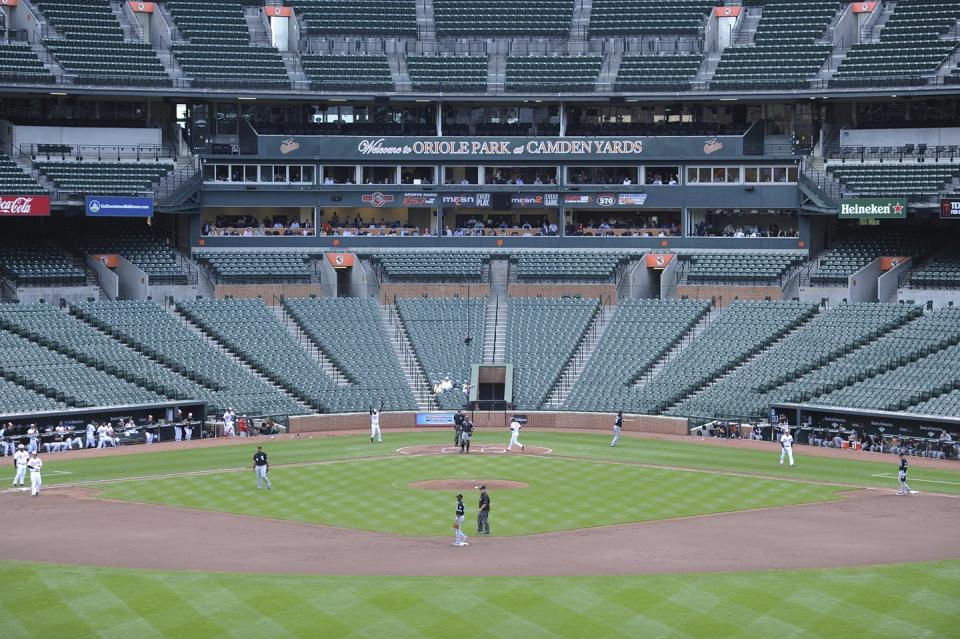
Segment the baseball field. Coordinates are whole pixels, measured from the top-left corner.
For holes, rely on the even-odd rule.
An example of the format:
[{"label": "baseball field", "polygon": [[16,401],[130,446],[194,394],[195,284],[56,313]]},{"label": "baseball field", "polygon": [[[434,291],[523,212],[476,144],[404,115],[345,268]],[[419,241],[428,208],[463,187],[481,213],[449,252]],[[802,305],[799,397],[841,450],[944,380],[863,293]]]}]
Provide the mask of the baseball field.
[{"label": "baseball field", "polygon": [[[478,433],[471,455],[457,455],[444,432],[387,432],[383,444],[371,444],[364,434],[165,445],[45,456],[44,491],[37,500],[18,490],[0,492],[5,531],[0,553],[0,637],[552,637],[956,637],[960,612],[960,471],[955,463],[915,460],[909,478],[918,495],[897,497],[895,457],[797,448],[797,466],[782,467],[775,444],[625,437],[615,449],[604,434],[524,432],[525,452],[504,454],[502,433]],[[478,485],[487,484],[491,497],[491,537],[475,535]],[[452,547],[455,493],[466,495],[468,547]],[[258,442],[270,456],[272,490],[257,490],[251,460]],[[11,482],[12,466],[4,465],[0,480]]]}]

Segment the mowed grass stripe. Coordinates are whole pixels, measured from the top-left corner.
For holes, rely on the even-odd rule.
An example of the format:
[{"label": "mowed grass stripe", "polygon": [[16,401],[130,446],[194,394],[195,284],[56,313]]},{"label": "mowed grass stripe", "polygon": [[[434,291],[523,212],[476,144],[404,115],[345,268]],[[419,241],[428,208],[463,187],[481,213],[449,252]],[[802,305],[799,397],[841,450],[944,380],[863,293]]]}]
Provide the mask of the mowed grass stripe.
[{"label": "mowed grass stripe", "polygon": [[[43,565],[11,562],[0,562],[0,631],[6,639],[27,637],[70,638],[130,636],[131,628],[144,632],[136,636],[193,637],[254,637],[278,635],[300,637],[591,637],[801,637],[955,637],[960,611],[955,605],[937,608],[935,604],[960,600],[960,561],[825,570],[595,577],[483,577],[401,578],[177,573]],[[73,609],[81,591],[99,605]]]},{"label": "mowed grass stripe", "polygon": [[[553,448],[555,456],[634,464],[643,464],[873,487],[896,488],[896,458],[891,455],[883,461],[864,461],[860,455],[852,454],[846,460],[805,455],[806,446],[796,446],[797,467],[779,467],[779,447],[772,442],[768,451],[713,445],[692,440],[683,442],[625,437],[617,448],[608,447],[608,436],[582,433],[537,433],[525,434],[528,443]],[[384,445],[371,445],[367,436],[358,435],[287,440],[255,439],[246,446],[229,446],[145,454],[123,454],[106,457],[63,460],[55,454],[44,456],[47,472],[44,478],[45,486],[230,469],[248,468],[257,443],[262,443],[269,454],[274,469],[289,464],[309,464],[349,458],[370,458],[396,455],[395,449],[404,446],[447,442],[447,430],[419,433],[388,433]],[[955,470],[911,467],[910,477],[923,490],[960,494],[960,467]],[[12,480],[12,466],[0,466],[0,490]],[[479,442],[499,442],[492,433],[480,433]],[[51,471],[62,471],[70,474],[55,474]]]},{"label": "mowed grass stripe", "polygon": [[[526,482],[528,489],[492,491],[491,525],[497,535],[519,535],[829,500],[837,498],[837,487],[744,477],[675,471],[666,469],[550,458],[493,456],[453,456],[401,457],[271,469],[272,491],[257,490],[253,471],[235,471],[209,475],[160,478],[116,483],[103,486],[102,497],[409,535],[449,536],[449,523],[453,515],[455,491],[438,492],[408,488],[409,483],[425,479],[502,479]],[[471,490],[466,499],[468,507],[467,532],[474,528],[478,493]]]}]

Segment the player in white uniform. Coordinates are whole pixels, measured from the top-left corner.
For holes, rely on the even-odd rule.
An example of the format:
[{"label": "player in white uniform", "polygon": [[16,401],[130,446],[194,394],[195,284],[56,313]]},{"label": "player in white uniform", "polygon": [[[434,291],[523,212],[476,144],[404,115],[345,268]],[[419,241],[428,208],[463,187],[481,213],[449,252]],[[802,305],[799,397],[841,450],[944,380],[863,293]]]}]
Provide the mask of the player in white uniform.
[{"label": "player in white uniform", "polygon": [[18,446],[18,449],[13,456],[16,471],[12,486],[23,486],[29,458],[29,455],[22,444]]},{"label": "player in white uniform", "polygon": [[794,461],[792,449],[793,439],[788,426],[783,428],[783,432],[780,438],[781,448],[780,465],[783,465],[785,456],[789,458],[789,465],[794,466]]},{"label": "player in white uniform", "polygon": [[228,409],[223,415],[224,429],[224,435],[227,437],[235,437],[235,415],[232,409]]},{"label": "player in white uniform", "polygon": [[520,423],[515,418],[510,422],[509,429],[511,432],[510,441],[507,448],[507,452],[512,451],[512,447],[516,445],[520,446],[522,452],[524,450],[524,446],[518,441],[519,433],[522,427]]},{"label": "player in white uniform", "polygon": [[371,407],[370,412],[371,435],[370,438],[371,443],[376,439],[378,443],[382,443],[382,439],[380,425],[380,418],[381,410],[372,408]]},{"label": "player in white uniform", "polygon": [[39,495],[41,484],[42,486],[41,470],[43,466],[42,460],[38,457],[36,452],[32,452],[27,465],[30,471],[31,487],[31,495],[35,497]]},{"label": "player in white uniform", "polygon": [[35,424],[30,424],[27,433],[29,440],[27,448],[27,452],[38,452],[39,448],[39,431]]}]

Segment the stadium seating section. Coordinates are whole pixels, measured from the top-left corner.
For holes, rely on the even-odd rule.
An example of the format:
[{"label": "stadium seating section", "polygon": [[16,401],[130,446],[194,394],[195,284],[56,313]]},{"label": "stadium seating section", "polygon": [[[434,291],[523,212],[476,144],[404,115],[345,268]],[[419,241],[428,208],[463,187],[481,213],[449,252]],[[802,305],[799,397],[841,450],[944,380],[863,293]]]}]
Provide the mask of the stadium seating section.
[{"label": "stadium seating section", "polygon": [[709,302],[689,300],[642,300],[621,300],[604,334],[564,404],[564,410],[581,411],[608,411],[615,407],[632,410],[629,400],[633,384],[652,368],[655,362],[678,344],[682,338],[709,310]]},{"label": "stadium seating section", "polygon": [[69,237],[80,252],[86,255],[118,253],[148,274],[150,284],[188,284],[188,277],[179,254],[168,247],[164,240],[150,231],[147,226],[135,224],[125,225],[113,223],[98,229],[88,228],[74,232]]},{"label": "stadium seating section", "polygon": [[250,372],[180,320],[157,304],[149,301],[131,301],[111,302],[101,301],[75,306],[71,311],[87,322],[167,368],[176,372],[206,389],[204,396],[198,398],[208,400],[211,413],[220,413],[230,406],[239,414],[260,415],[281,415],[300,414],[307,411],[275,387]]},{"label": "stadium seating section", "polygon": [[873,237],[850,239],[838,242],[830,249],[819,255],[816,260],[815,269],[810,278],[810,283],[815,286],[848,286],[848,277],[881,256],[898,257],[914,257],[926,254],[930,249],[930,240],[903,235],[881,235]]},{"label": "stadium seating section", "polygon": [[939,254],[911,272],[909,282],[911,287],[923,288],[955,289],[960,288],[960,254],[953,249],[944,253]]},{"label": "stadium seating section", "polygon": [[293,0],[289,4],[293,6],[299,19],[304,25],[305,33],[309,35],[330,35],[397,36],[416,37],[417,31],[415,0],[355,0],[345,4],[342,0]]},{"label": "stadium seating section", "polygon": [[875,196],[914,196],[935,195],[943,191],[945,183],[960,175],[960,164],[921,162],[913,161],[891,162],[880,163],[861,163],[855,162],[839,163],[833,162],[827,164],[827,170],[841,182],[844,191],[852,195]]},{"label": "stadium seating section", "polygon": [[625,55],[620,65],[614,87],[615,92],[661,91],[685,91],[690,89],[690,83],[695,77],[702,60],[702,54],[685,54],[681,55]]},{"label": "stadium seating section", "polygon": [[520,409],[538,409],[543,405],[566,365],[583,339],[591,322],[599,311],[598,300],[519,298],[512,298],[508,310],[507,343],[505,361],[514,365],[513,397],[515,406]]},{"label": "stadium seating section", "polygon": [[352,90],[376,92],[388,92],[394,89],[387,57],[383,55],[331,55],[303,54],[301,63],[314,91],[347,91]]},{"label": "stadium seating section", "polygon": [[214,8],[199,0],[166,0],[165,5],[173,16],[177,27],[188,41],[175,43],[172,48],[178,63],[194,87],[228,87],[235,86],[271,89],[289,89],[290,85],[285,65],[278,51],[273,47],[252,46],[242,4],[235,0],[220,1]]},{"label": "stadium seating section", "polygon": [[803,262],[803,257],[795,254],[769,253],[746,253],[725,252],[721,253],[699,253],[679,256],[684,265],[683,274],[685,282],[689,284],[766,284],[781,283],[785,275],[793,268]]},{"label": "stadium seating section", "polygon": [[544,282],[559,281],[574,281],[613,282],[619,275],[628,259],[622,255],[606,253],[557,252],[538,253],[527,252],[510,255],[511,278],[520,282],[540,281]]},{"label": "stadium seating section", "polygon": [[416,410],[416,404],[392,347],[375,301],[369,298],[325,298],[321,299],[288,299],[284,301],[285,308],[307,336],[346,377],[351,382],[350,386],[338,386],[328,401],[336,412],[351,411],[363,411],[383,404],[385,410]]},{"label": "stadium seating section", "polygon": [[45,194],[46,192],[37,182],[34,178],[26,173],[12,160],[8,156],[0,155],[0,195],[9,195],[13,196],[20,195],[24,196]]},{"label": "stadium seating section", "polygon": [[879,41],[856,44],[849,51],[830,82],[831,86],[851,87],[884,85],[903,86],[926,84],[927,79],[957,46],[959,41],[940,38],[960,17],[960,3],[956,0],[900,0],[896,5],[892,15],[881,28]]},{"label": "stadium seating section", "polygon": [[509,37],[514,36],[565,36],[569,34],[572,26],[574,0],[433,0],[437,36],[456,36],[460,37],[483,36]]},{"label": "stadium seating section", "polygon": [[408,56],[406,62],[412,85],[415,91],[437,92],[485,92],[487,88],[488,62],[487,57],[477,56]]},{"label": "stadium seating section", "polygon": [[[444,391],[436,396],[438,407],[444,411],[465,407],[467,396],[462,392],[463,384],[471,383],[471,366],[483,362],[484,328],[487,302],[483,299],[435,298],[430,299],[397,299],[397,309],[418,359],[431,385],[448,378],[456,387],[452,390]],[[473,338],[468,346],[464,341],[467,336]]]},{"label": "stadium seating section", "polygon": [[829,0],[801,0],[797,1],[769,0],[764,3],[753,45],[728,47],[724,50],[711,83],[711,88],[735,90],[754,89],[782,89],[805,88],[823,65],[832,48],[832,44],[817,42],[841,7],[838,2]]},{"label": "stadium seating section", "polygon": [[593,92],[603,59],[599,56],[557,56],[508,57],[507,61],[506,78],[506,90],[512,92]]},{"label": "stadium seating section", "polygon": [[198,252],[194,252],[194,259],[209,270],[218,282],[267,282],[290,283],[308,283],[312,281],[314,269],[311,257],[304,253],[276,252],[251,252],[247,251],[235,253]]},{"label": "stadium seating section", "polygon": [[803,376],[869,344],[921,314],[920,309],[911,305],[875,304],[841,305],[821,313],[782,340],[752,359],[749,364],[735,370],[701,392],[685,400],[677,410],[693,415],[705,416],[714,414],[738,417],[763,417],[767,412],[772,402],[787,401],[802,397],[805,389],[817,389],[815,383]]},{"label": "stadium seating section", "polygon": [[427,252],[413,252],[373,253],[368,256],[380,280],[386,282],[421,281],[425,280],[443,282],[479,282],[484,280],[489,270],[489,255],[481,253],[464,253],[447,251]]},{"label": "stadium seating section", "polygon": [[49,161],[44,160],[33,163],[35,167],[55,184],[58,189],[71,198],[81,198],[85,195],[152,195],[159,181],[172,170],[174,165],[168,162],[90,162],[69,160],[65,161]]},{"label": "stadium seating section", "polygon": [[590,31],[590,37],[622,37],[660,35],[696,35],[703,26],[707,15],[713,8],[716,3],[703,0],[673,0],[666,2],[655,0],[593,0],[592,5]]},{"label": "stadium seating section", "polygon": [[41,61],[36,53],[27,43],[0,43],[0,80],[7,82],[21,82],[33,84],[47,84],[55,82],[54,77]]},{"label": "stadium seating section", "polygon": [[62,286],[83,285],[87,283],[86,274],[66,254],[54,247],[38,242],[34,243],[18,239],[0,239],[0,275],[16,287],[35,286]]},{"label": "stadium seating section", "polygon": [[62,38],[46,37],[44,44],[68,74],[76,75],[80,82],[90,84],[168,86],[171,81],[153,48],[147,44],[126,41],[119,22],[108,0],[35,0],[34,5],[39,8],[47,22]]}]

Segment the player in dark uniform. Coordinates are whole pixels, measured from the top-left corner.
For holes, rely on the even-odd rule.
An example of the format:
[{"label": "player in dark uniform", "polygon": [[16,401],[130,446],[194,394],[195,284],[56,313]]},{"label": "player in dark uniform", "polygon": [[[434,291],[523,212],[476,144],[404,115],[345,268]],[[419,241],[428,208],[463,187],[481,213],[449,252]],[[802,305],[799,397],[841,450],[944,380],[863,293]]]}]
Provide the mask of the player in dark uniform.
[{"label": "player in dark uniform", "polygon": [[465,419],[461,425],[460,436],[460,453],[469,453],[473,429],[474,427],[472,423],[469,419]]},{"label": "player in dark uniform", "polygon": [[462,426],[466,418],[462,410],[463,409],[458,409],[454,417],[455,445],[461,445],[461,436]]},{"label": "player in dark uniform", "polygon": [[259,490],[265,482],[268,491],[271,487],[271,483],[268,477],[269,465],[267,453],[263,452],[261,446],[257,446],[257,451],[253,457],[254,466],[257,478],[257,485]]},{"label": "player in dark uniform", "polygon": [[463,531],[463,522],[465,514],[465,505],[463,502],[463,495],[458,493],[455,517],[455,539],[454,546],[468,546],[467,537]]},{"label": "player in dark uniform", "polygon": [[904,453],[900,453],[898,478],[899,480],[899,488],[898,495],[916,494],[917,491],[911,490],[906,481],[907,478],[908,466],[909,465]]},{"label": "player in dark uniform", "polygon": [[481,492],[480,496],[477,521],[478,525],[478,534],[489,535],[490,531],[488,520],[490,509],[490,498],[487,492],[485,484],[479,487]]}]

